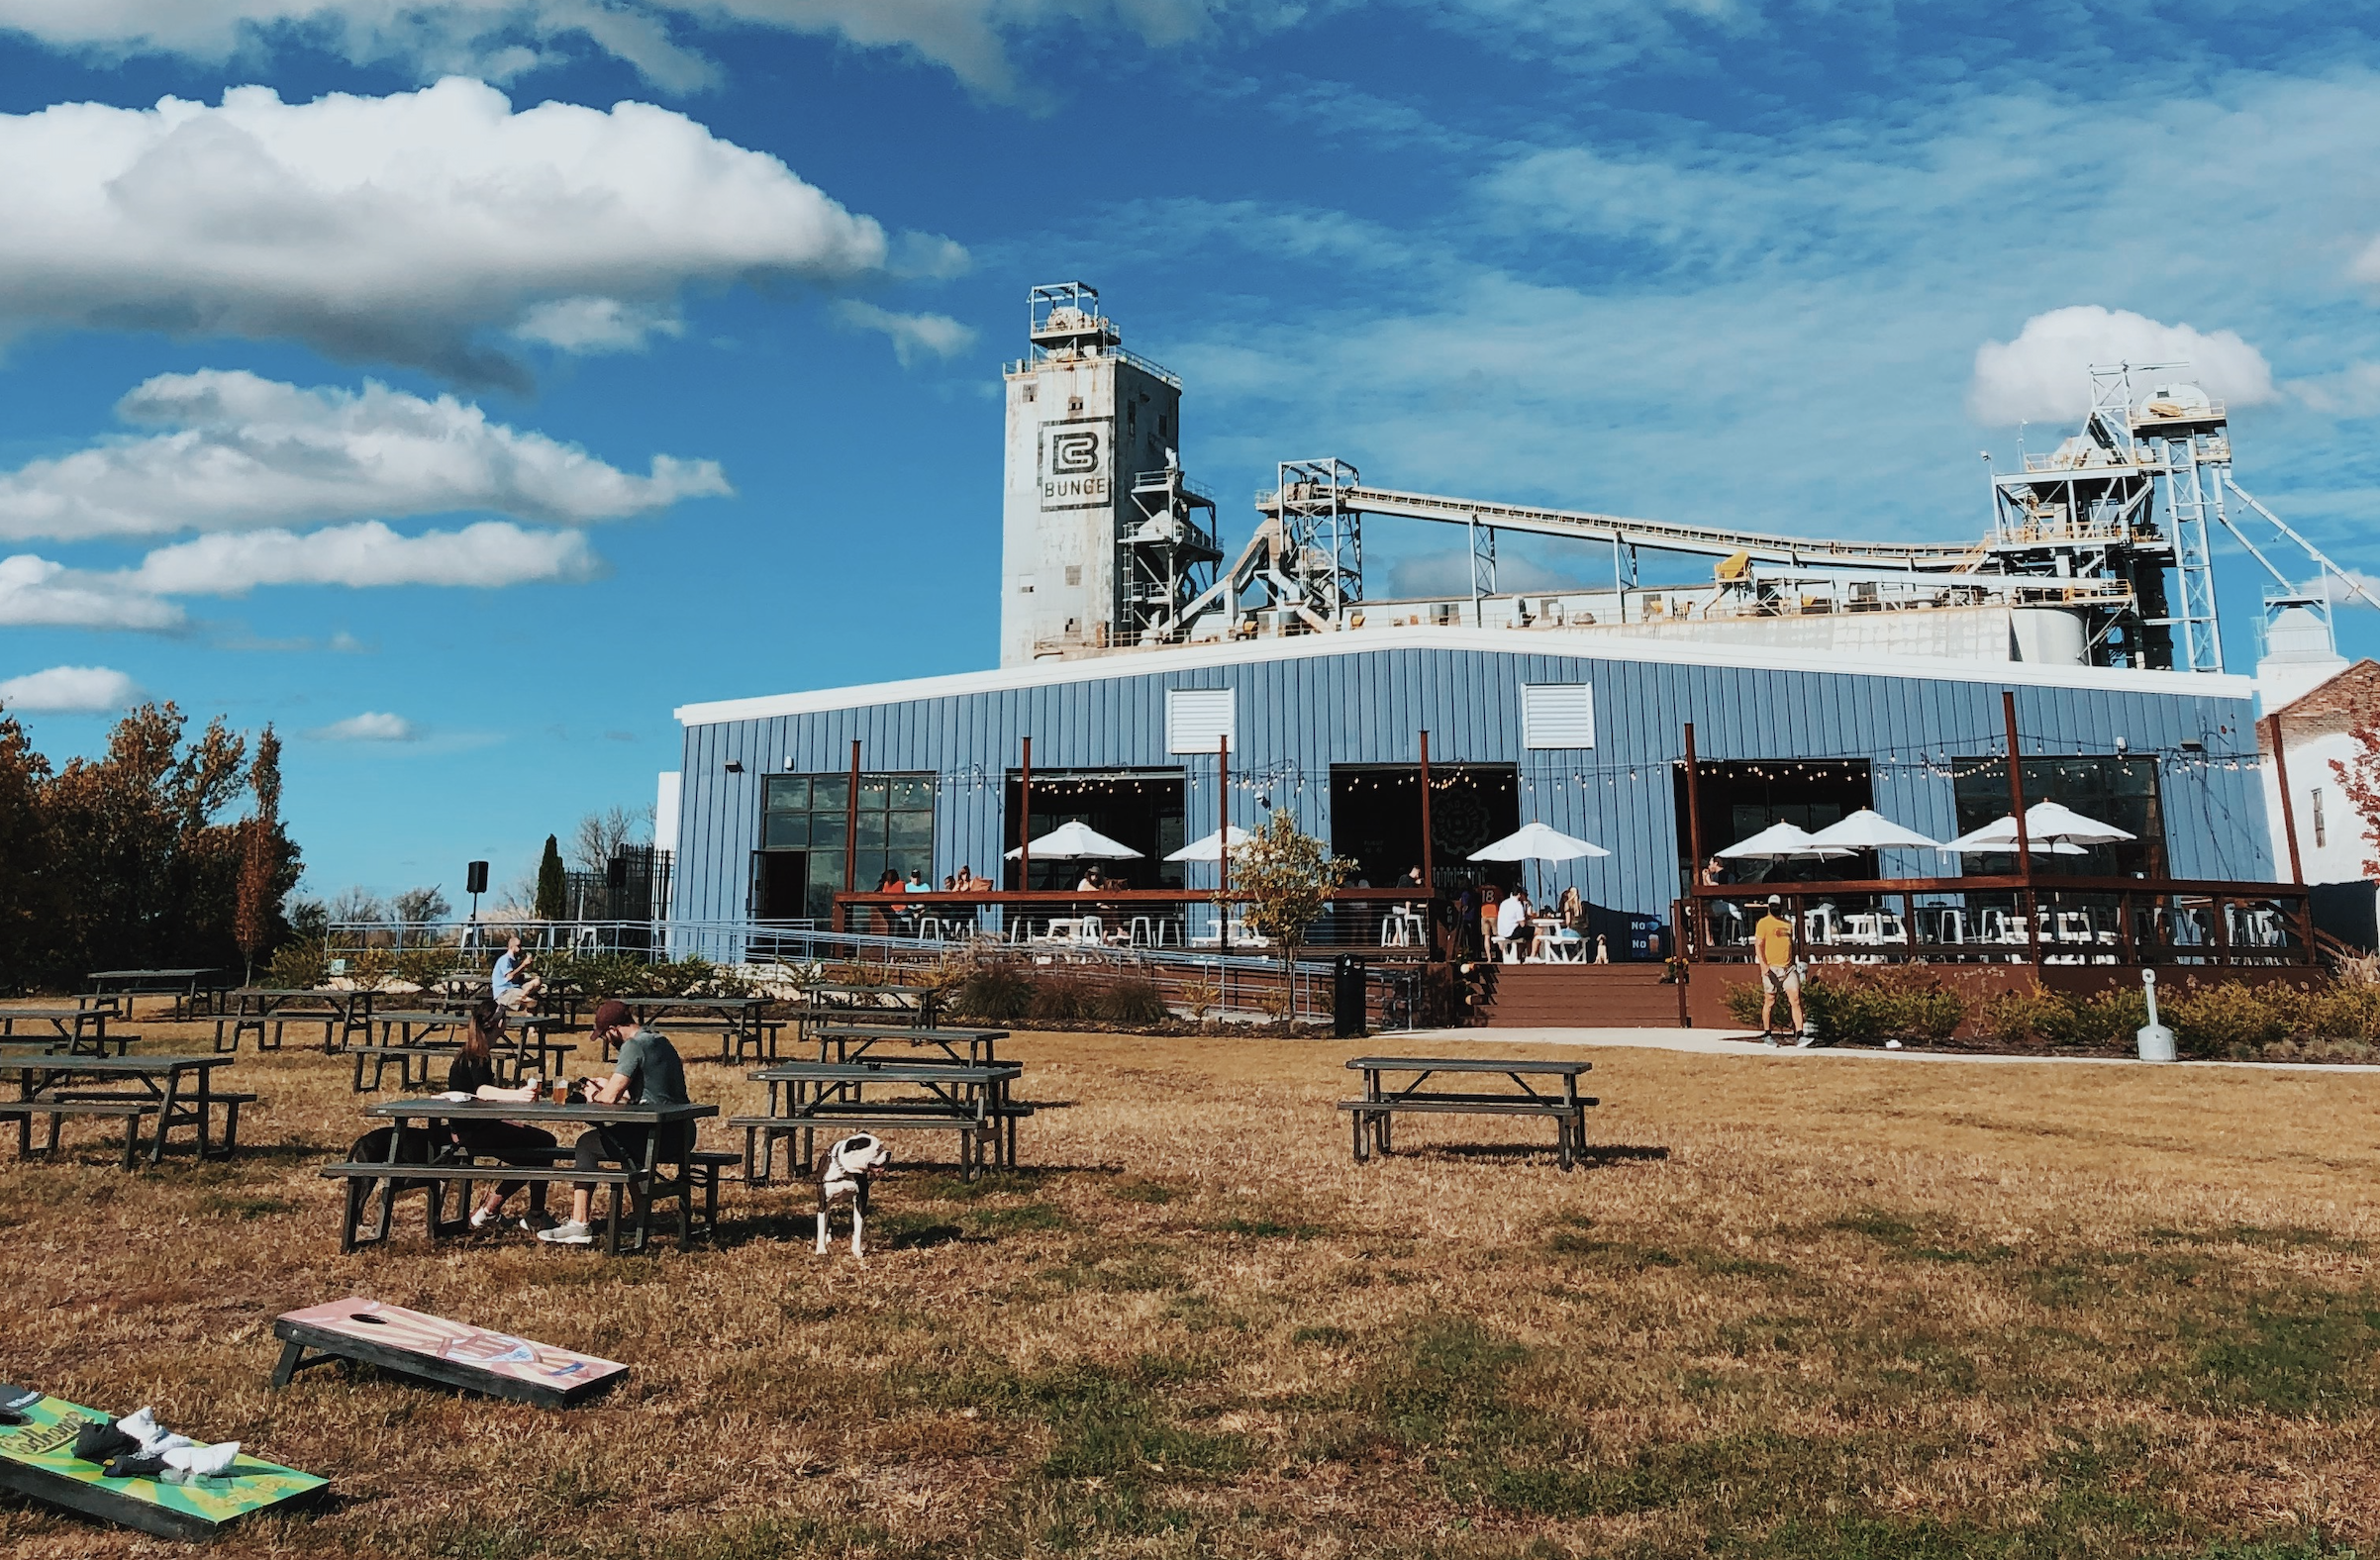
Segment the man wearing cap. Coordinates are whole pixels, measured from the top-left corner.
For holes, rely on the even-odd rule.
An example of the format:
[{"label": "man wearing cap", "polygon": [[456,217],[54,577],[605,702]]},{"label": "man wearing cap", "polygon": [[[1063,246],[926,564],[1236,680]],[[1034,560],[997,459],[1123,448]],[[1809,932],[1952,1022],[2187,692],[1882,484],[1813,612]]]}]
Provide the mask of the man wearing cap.
[{"label": "man wearing cap", "polygon": [[1764,1045],[1774,1047],[1777,1043],[1772,1024],[1776,999],[1781,993],[1788,999],[1797,1045],[1808,1046],[1811,1038],[1807,1030],[1801,992],[1801,979],[1795,951],[1795,931],[1792,922],[1784,915],[1782,897],[1770,895],[1765,915],[1755,926],[1752,938],[1757,962],[1761,971],[1763,995],[1762,1018]]},{"label": "man wearing cap", "polygon": [[[599,1005],[593,1017],[592,1039],[599,1047],[615,1039],[620,1046],[614,1074],[590,1090],[589,1103],[605,1106],[625,1104],[659,1109],[689,1105],[681,1056],[663,1033],[643,1028],[624,1002],[610,998]],[[658,1127],[603,1124],[582,1133],[575,1143],[575,1168],[592,1172],[607,1163],[641,1167],[656,1132],[661,1135],[654,1162],[681,1161],[692,1146],[691,1122]],[[581,1245],[591,1243],[592,1184],[574,1186],[570,1220],[540,1232],[539,1238],[549,1243]]]}]

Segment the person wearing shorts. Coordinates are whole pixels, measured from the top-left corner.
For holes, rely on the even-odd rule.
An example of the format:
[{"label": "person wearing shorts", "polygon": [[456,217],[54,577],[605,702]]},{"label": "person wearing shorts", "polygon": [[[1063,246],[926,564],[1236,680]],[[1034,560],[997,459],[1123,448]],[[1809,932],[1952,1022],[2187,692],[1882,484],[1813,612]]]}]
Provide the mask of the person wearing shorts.
[{"label": "person wearing shorts", "polygon": [[508,937],[506,951],[497,959],[491,973],[491,994],[496,1003],[506,1011],[522,1011],[534,1004],[544,984],[543,979],[529,972],[532,959],[523,949],[520,937],[516,934]]},{"label": "person wearing shorts", "polygon": [[1773,1022],[1775,1003],[1780,994],[1787,998],[1798,1046],[1810,1044],[1802,999],[1800,968],[1796,959],[1794,924],[1784,916],[1781,897],[1771,895],[1767,902],[1767,912],[1754,927],[1752,941],[1762,980],[1763,1043],[1773,1047],[1776,1043]]}]

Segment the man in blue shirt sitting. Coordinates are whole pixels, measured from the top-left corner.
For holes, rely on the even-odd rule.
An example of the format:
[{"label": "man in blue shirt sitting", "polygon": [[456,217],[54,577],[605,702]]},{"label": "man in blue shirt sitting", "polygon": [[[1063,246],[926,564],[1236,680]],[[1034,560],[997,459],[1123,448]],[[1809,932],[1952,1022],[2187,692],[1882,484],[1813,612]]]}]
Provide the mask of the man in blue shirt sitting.
[{"label": "man in blue shirt sitting", "polygon": [[516,932],[508,937],[506,950],[496,961],[491,974],[492,996],[505,1009],[517,1011],[532,1005],[543,986],[543,979],[528,971],[533,957],[524,951],[520,937]]}]

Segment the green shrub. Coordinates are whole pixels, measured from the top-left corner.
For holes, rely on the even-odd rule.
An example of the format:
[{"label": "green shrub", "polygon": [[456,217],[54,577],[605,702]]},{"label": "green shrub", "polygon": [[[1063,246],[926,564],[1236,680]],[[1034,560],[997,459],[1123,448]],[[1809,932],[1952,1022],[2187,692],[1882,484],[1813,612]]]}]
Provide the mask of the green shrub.
[{"label": "green shrub", "polygon": [[1010,964],[985,964],[970,971],[947,993],[946,1005],[955,1016],[986,1024],[1005,1024],[1024,1019],[1032,1008],[1036,993],[1036,981],[1021,969]]},{"label": "green shrub", "polygon": [[2303,992],[2283,985],[2252,987],[2235,980],[2203,987],[2191,981],[2178,989],[2168,987],[2160,999],[2161,1016],[2175,1031],[2177,1049],[2184,1054],[2202,1057],[2255,1054],[2303,1028],[2309,1005]]},{"label": "green shrub", "polygon": [[[1856,1042],[1892,1037],[1939,1042],[1953,1035],[1969,1011],[1965,999],[1938,977],[1917,971],[1893,969],[1854,969],[1806,978],[1803,985],[1804,1011],[1821,1038]],[[1747,1027],[1760,1022],[1764,987],[1756,984],[1730,987],[1724,996],[1731,1018]]]},{"label": "green shrub", "polygon": [[400,980],[425,989],[435,986],[455,972],[459,962],[458,950],[449,946],[411,947],[398,954],[395,961],[395,972]]},{"label": "green shrub", "polygon": [[324,945],[319,941],[299,940],[285,944],[273,953],[264,972],[266,985],[284,989],[308,989],[320,987],[328,977],[328,954]]},{"label": "green shrub", "polygon": [[1154,982],[1142,976],[1123,976],[1097,984],[1092,1000],[1095,1016],[1099,1021],[1124,1024],[1144,1025],[1162,1023],[1170,1016],[1168,1006]]}]

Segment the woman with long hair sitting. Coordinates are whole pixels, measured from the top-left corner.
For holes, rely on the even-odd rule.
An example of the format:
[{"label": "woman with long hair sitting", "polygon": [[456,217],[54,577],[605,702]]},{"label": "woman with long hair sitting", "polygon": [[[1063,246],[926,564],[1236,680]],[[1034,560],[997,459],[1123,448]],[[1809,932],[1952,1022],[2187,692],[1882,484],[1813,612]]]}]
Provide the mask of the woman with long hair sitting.
[{"label": "woman with long hair sitting", "polygon": [[[449,1069],[448,1092],[494,1103],[535,1103],[535,1081],[513,1090],[497,1087],[491,1053],[505,1026],[505,1014],[494,1000],[483,998],[477,1003],[464,1027],[463,1041]],[[551,1166],[558,1139],[546,1131],[507,1120],[451,1121],[449,1127],[453,1140],[471,1154],[518,1166],[544,1168]],[[534,1231],[549,1222],[545,1212],[546,1184],[516,1181],[501,1182],[489,1190],[469,1217],[470,1227],[477,1230],[500,1217],[504,1204],[527,1185],[531,1193],[531,1209],[522,1225]]]}]

